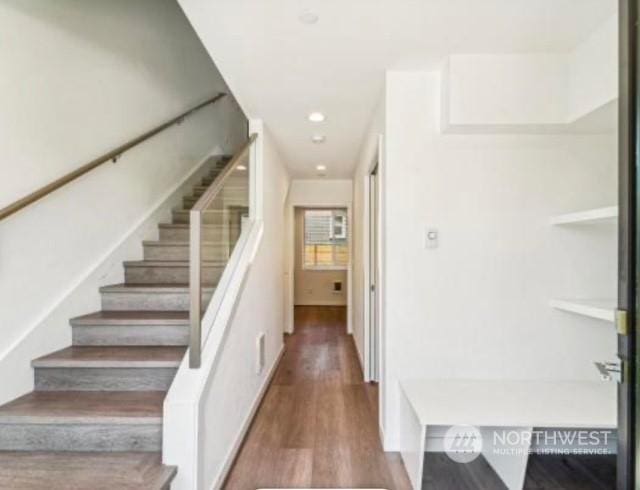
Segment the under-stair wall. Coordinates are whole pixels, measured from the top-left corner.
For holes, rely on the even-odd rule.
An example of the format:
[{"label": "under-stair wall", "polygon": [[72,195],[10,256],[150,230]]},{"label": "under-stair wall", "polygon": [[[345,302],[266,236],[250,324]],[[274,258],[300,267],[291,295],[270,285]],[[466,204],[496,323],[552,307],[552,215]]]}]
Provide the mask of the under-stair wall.
[{"label": "under-stair wall", "polygon": [[[4,34],[0,50],[4,74],[0,83],[4,103],[0,118],[0,145],[3,149],[0,190],[0,208],[219,92],[229,89],[174,0],[92,2],[7,0],[0,5],[0,30]],[[115,165],[107,164],[0,223],[0,230],[0,403],[33,389],[31,360],[71,343],[68,319],[99,308],[98,286],[123,281],[122,260],[144,256],[139,239],[151,237],[158,221],[169,221],[171,207],[178,204],[186,188],[199,178],[199,168],[209,154],[231,154],[247,137],[247,120],[231,95],[126,153]]]}]

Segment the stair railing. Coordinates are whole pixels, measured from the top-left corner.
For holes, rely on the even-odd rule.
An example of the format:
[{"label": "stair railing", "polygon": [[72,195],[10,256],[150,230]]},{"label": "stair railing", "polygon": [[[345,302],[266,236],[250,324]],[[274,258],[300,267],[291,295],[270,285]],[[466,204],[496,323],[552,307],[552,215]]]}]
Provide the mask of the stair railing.
[{"label": "stair railing", "polygon": [[113,149],[67,174],[42,187],[5,207],[0,210],[0,221],[10,216],[20,210],[36,202],[62,187],[82,176],[105,163],[110,161],[115,163],[124,153],[172,126],[180,124],[188,117],[207,106],[212,105],[227,94],[220,93],[187,110],[167,121]]},{"label": "stair railing", "polygon": [[210,303],[214,286],[216,295],[219,299],[224,293],[230,275],[229,271],[234,250],[239,243],[245,222],[254,218],[255,208],[253,196],[255,172],[255,145],[258,135],[253,133],[245,144],[221,170],[190,211],[189,215],[190,231],[190,282],[189,286],[190,302],[190,321],[189,364],[190,368],[200,368],[203,340],[202,324],[204,315]]}]

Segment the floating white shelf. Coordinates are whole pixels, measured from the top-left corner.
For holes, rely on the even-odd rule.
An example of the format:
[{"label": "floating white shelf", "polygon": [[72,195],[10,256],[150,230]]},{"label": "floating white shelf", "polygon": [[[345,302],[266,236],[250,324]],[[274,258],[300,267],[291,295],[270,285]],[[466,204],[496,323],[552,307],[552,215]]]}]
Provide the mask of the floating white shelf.
[{"label": "floating white shelf", "polygon": [[609,220],[615,220],[618,216],[618,206],[611,206],[572,213],[556,216],[551,218],[550,223],[554,225],[589,224]]},{"label": "floating white shelf", "polygon": [[550,306],[557,309],[597,319],[613,322],[615,321],[615,316],[616,304],[615,300],[584,300],[562,299],[550,300]]}]

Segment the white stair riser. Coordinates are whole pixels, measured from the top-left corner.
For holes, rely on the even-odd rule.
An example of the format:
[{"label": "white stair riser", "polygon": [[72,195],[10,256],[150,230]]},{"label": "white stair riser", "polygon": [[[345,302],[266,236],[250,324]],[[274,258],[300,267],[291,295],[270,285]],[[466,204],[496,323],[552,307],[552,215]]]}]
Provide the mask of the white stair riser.
[{"label": "white stair riser", "polygon": [[66,368],[35,368],[35,389],[39,391],[163,391],[168,390],[178,368]]},{"label": "white stair riser", "polygon": [[[249,207],[249,201],[247,197],[237,196],[239,197],[235,197],[225,198],[224,202],[226,206],[241,207]],[[185,209],[190,210],[195,205],[199,198],[200,197],[187,197],[183,199],[183,205]]]},{"label": "white stair riser", "polygon": [[162,434],[162,428],[160,424],[18,424],[0,424],[0,450],[15,451],[101,451],[110,452],[114,451],[155,452],[161,450]]},{"label": "white stair riser", "polygon": [[[190,257],[189,243],[180,246],[172,245],[162,246],[164,245],[144,245],[144,260],[153,261],[188,261]],[[201,247],[202,260],[207,261],[221,262],[227,260],[229,256],[229,247],[224,245],[205,245]]]},{"label": "white stair riser", "polygon": [[[206,211],[203,213],[202,222],[205,224],[221,225],[228,226],[239,227],[239,223],[233,222],[229,213],[225,213],[218,211]],[[190,223],[190,211],[186,210],[172,211],[173,223],[182,224]]]},{"label": "white stair riser", "polygon": [[[102,309],[106,311],[189,311],[189,295],[185,293],[168,292],[160,293],[109,292],[102,292]],[[203,304],[206,304],[210,301],[211,293],[203,293]]]},{"label": "white stair riser", "polygon": [[[240,186],[228,186],[224,188],[222,192],[224,192],[226,196],[233,198],[245,198],[248,200],[249,193],[248,188],[245,184]],[[193,195],[188,197],[194,197],[198,198],[203,195],[205,191],[209,188],[209,185],[202,185],[193,187]]]},{"label": "white stair riser", "polygon": [[[188,284],[190,279],[189,276],[189,267],[185,265],[184,267],[140,266],[127,266],[125,268],[125,282],[128,284]],[[211,285],[217,284],[223,271],[222,267],[205,267],[202,270],[203,277],[202,280],[204,284]]]},{"label": "white stair riser", "polygon": [[[190,232],[189,228],[170,228],[162,227],[159,232],[159,239],[169,241],[183,241],[188,243],[190,239]],[[226,229],[227,228],[236,232],[239,230],[239,226],[225,227],[220,225],[208,227],[206,226],[202,228],[203,241],[210,241],[214,242],[218,241],[222,241],[227,232]]]}]

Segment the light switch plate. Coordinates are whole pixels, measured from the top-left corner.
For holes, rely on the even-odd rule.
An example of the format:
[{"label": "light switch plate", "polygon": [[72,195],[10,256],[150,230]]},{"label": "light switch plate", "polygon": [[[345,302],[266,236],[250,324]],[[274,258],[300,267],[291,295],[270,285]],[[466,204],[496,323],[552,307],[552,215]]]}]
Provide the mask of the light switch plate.
[{"label": "light switch plate", "polygon": [[261,374],[264,368],[265,364],[265,333],[260,333],[256,340],[256,362],[255,366],[256,374]]},{"label": "light switch plate", "polygon": [[425,231],[425,248],[430,249],[434,249],[438,247],[439,243],[439,233],[438,229],[431,227],[427,227]]}]

